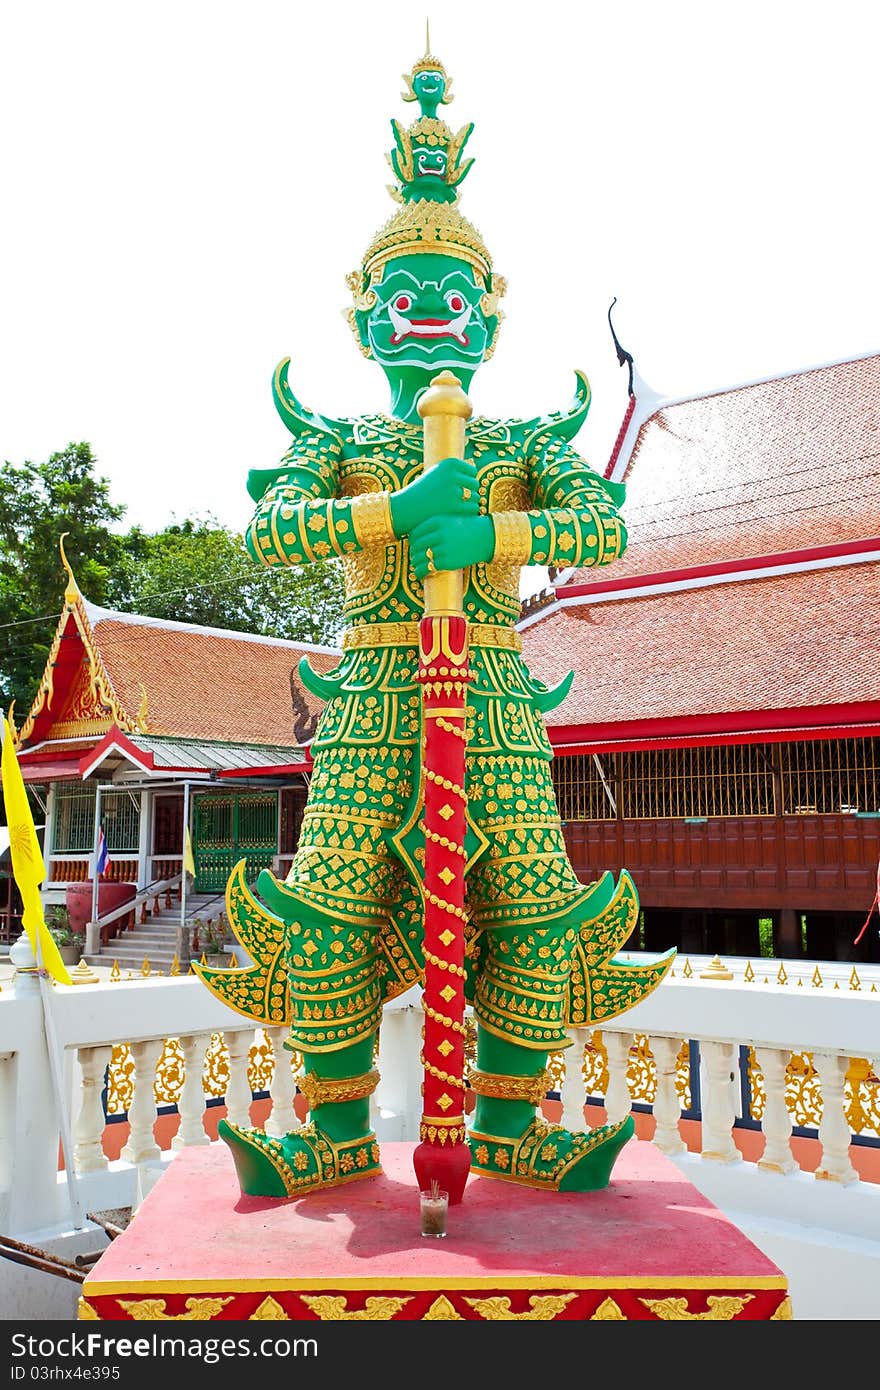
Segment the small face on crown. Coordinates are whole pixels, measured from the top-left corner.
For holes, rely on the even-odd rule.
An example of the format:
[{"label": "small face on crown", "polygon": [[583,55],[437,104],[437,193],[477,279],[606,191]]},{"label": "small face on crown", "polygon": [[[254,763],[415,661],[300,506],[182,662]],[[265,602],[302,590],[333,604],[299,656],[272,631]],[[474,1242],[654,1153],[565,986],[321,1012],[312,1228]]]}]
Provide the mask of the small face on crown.
[{"label": "small face on crown", "polygon": [[404,101],[419,103],[423,115],[436,116],[437,108],[441,105],[446,105],[452,101],[452,80],[447,74],[443,64],[437,59],[427,54],[404,76],[405,89],[402,95]]},{"label": "small face on crown", "polygon": [[473,371],[484,360],[497,332],[498,317],[486,313],[486,287],[482,276],[467,262],[450,256],[422,253],[397,257],[386,263],[381,281],[372,288],[376,303],[356,315],[358,332],[363,346],[384,369],[415,367],[434,369],[462,367]]},{"label": "small face on crown", "polygon": [[446,75],[441,69],[425,69],[415,73],[412,80],[412,87],[417,99],[421,102],[436,105],[443,102],[446,89]]}]

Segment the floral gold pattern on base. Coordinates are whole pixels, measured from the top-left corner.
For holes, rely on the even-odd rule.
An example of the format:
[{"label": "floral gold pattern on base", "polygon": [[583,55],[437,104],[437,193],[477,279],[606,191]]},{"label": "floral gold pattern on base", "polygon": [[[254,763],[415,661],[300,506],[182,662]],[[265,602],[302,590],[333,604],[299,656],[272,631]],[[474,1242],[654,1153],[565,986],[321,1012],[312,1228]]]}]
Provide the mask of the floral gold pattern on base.
[{"label": "floral gold pattern on base", "polygon": [[363,1309],[347,1311],[348,1298],[344,1296],[312,1296],[302,1295],[302,1302],[322,1320],[379,1320],[386,1321],[395,1317],[410,1299],[406,1298],[386,1297],[367,1297]]},{"label": "floral gold pattern on base", "polygon": [[517,1312],[511,1311],[511,1298],[498,1296],[486,1299],[464,1298],[466,1302],[478,1312],[484,1320],[491,1321],[512,1320],[535,1321],[552,1321],[577,1296],[574,1292],[560,1295],[534,1295],[529,1298],[529,1311]]},{"label": "floral gold pattern on base", "polygon": [[135,1321],[164,1320],[212,1320],[218,1317],[222,1309],[234,1301],[233,1296],[220,1298],[202,1297],[191,1297],[186,1299],[185,1312],[174,1314],[166,1313],[167,1300],[160,1298],[146,1298],[138,1300],[119,1300],[119,1304]]},{"label": "floral gold pattern on base", "polygon": [[641,1299],[643,1303],[662,1320],[732,1320],[741,1314],[746,1304],[752,1300],[753,1295],[747,1294],[740,1298],[728,1296],[707,1296],[707,1311],[696,1313],[688,1311],[688,1298],[669,1298],[661,1300]]},{"label": "floral gold pattern on base", "polygon": [[633,1288],[624,1280],[610,1288],[597,1279],[598,1287],[577,1280],[579,1287],[567,1288],[564,1280],[550,1288],[530,1288],[528,1278],[499,1279],[495,1287],[447,1288],[439,1277],[434,1288],[414,1288],[391,1283],[386,1291],[370,1281],[329,1292],[322,1288],[260,1290],[256,1285],[236,1286],[214,1296],[187,1293],[183,1285],[173,1293],[164,1286],[151,1298],[139,1288],[137,1297],[91,1290],[80,1300],[77,1315],[80,1320],[191,1321],[576,1321],[792,1321],[791,1299],[784,1288],[741,1285],[726,1290],[710,1279],[706,1288],[696,1279],[677,1280],[673,1285],[648,1287],[636,1277]]}]

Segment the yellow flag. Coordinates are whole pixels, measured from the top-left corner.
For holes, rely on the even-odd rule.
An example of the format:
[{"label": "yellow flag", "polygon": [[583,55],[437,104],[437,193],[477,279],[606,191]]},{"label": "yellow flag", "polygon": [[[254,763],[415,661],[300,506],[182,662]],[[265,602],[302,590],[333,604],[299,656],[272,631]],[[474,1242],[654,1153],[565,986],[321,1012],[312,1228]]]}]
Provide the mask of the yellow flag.
[{"label": "yellow flag", "polygon": [[184,872],[191,874],[194,878],[196,874],[192,843],[188,825],[185,829],[184,840],[183,865]]},{"label": "yellow flag", "polygon": [[[3,794],[10,839],[10,850],[13,873],[23,904],[22,924],[37,958],[53,978],[64,984],[72,984],[71,978],[45,923],[39,888],[46,875],[45,868],[8,720],[4,717],[2,754],[0,761]],[[39,934],[39,952],[36,946]]]}]

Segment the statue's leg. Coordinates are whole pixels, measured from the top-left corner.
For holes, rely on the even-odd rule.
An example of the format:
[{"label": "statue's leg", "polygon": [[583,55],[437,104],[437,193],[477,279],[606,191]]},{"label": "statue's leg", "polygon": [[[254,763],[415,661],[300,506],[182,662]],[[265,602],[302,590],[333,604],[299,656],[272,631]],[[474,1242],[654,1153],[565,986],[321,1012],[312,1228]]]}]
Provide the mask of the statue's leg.
[{"label": "statue's leg", "polygon": [[545,1071],[548,1054],[571,1045],[566,1029],[572,1020],[573,992],[582,1011],[586,974],[605,960],[605,926],[596,935],[593,924],[605,924],[618,888],[611,873],[586,886],[576,878],[567,857],[547,760],[542,758],[486,757],[474,758],[472,810],[490,845],[470,874],[468,903],[474,939],[472,993],[477,1024],[477,1065],[469,1080],[478,1098],[469,1137],[473,1171],[539,1188],[585,1191],[606,1186],[617,1155],[635,1130],[632,1118],[580,1134],[543,1123],[538,1107],[550,1084]]},{"label": "statue's leg", "polygon": [[580,1133],[543,1122],[538,1109],[550,1086],[546,1065],[549,1053],[571,1045],[565,1031],[566,998],[570,968],[568,954],[576,936],[572,927],[536,925],[525,930],[489,932],[474,1005],[478,1024],[476,1069],[471,1072],[470,1083],[477,1096],[473,1123],[469,1132],[473,1172],[533,1187],[563,1191],[588,1191],[607,1186],[615,1159],[635,1130],[631,1115],[621,1122]]},{"label": "statue's leg", "polygon": [[327,1054],[303,1053],[304,1074],[298,1082],[310,1105],[310,1123],[279,1138],[255,1128],[241,1128],[221,1119],[217,1132],[232,1151],[241,1192],[251,1196],[297,1197],[320,1188],[333,1186],[380,1172],[380,1153],[369,1123],[369,1097],[379,1077],[371,1068],[375,1033],[358,1043]]},{"label": "statue's leg", "polygon": [[284,882],[265,869],[255,885],[261,904],[251,898],[251,941],[241,936],[245,947],[268,957],[283,950],[283,971],[268,970],[251,989],[265,1009],[264,994],[271,994],[269,1016],[290,1020],[288,1047],[304,1059],[299,1085],[310,1107],[309,1124],[280,1138],[223,1123],[219,1132],[234,1153],[242,1190],[252,1195],[298,1195],[380,1172],[378,1147],[369,1126],[369,1097],[379,1080],[372,1061],[384,998],[403,990],[419,976],[420,898],[387,845],[386,833],[400,823],[413,791],[414,743],[418,734],[419,693],[414,683],[415,649],[365,648],[352,657],[351,688],[327,703],[313,746],[314,768],[296,854]]},{"label": "statue's leg", "polygon": [[[381,1172],[379,1150],[369,1122],[369,1098],[380,1079],[371,1064],[382,1010],[375,925],[344,924],[300,899],[296,919],[288,922],[286,946],[291,1027],[286,1046],[303,1057],[303,1071],[298,1084],[310,1107],[309,1124],[278,1138],[256,1128],[239,1127],[222,1120],[217,1131],[233,1152],[241,1190],[249,1195],[291,1197]],[[271,884],[261,885],[264,897],[290,915],[295,885],[286,886],[283,898]]]}]

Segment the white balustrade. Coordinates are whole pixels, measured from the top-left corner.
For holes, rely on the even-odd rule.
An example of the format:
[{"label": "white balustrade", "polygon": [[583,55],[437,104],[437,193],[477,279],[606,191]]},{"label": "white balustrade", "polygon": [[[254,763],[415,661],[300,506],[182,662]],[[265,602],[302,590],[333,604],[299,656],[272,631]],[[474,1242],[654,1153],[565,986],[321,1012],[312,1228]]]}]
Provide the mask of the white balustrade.
[{"label": "white balustrade", "polygon": [[106,1121],[101,1097],[106,1069],[112,1058],[112,1045],[78,1049],[77,1055],[80,1067],[80,1105],[73,1133],[74,1141],[74,1165],[77,1173],[103,1171],[108,1168],[108,1161],[102,1147],[102,1139]]},{"label": "white balustrade", "polygon": [[252,1091],[248,1076],[249,1052],[254,1040],[254,1029],[246,1029],[235,1032],[224,1031],[223,1038],[228,1051],[229,1071],[226,1093],[226,1108],[228,1120],[236,1126],[247,1127],[251,1124],[250,1110],[253,1099]]},{"label": "white balustrade", "polygon": [[585,1100],[583,1070],[585,1050],[590,1038],[590,1032],[584,1028],[569,1028],[566,1033],[572,1040],[571,1046],[564,1051],[565,1072],[560,1091],[562,1110],[560,1123],[569,1130],[579,1131],[585,1128]]},{"label": "white balustrade", "polygon": [[629,1032],[610,1032],[602,1035],[606,1049],[609,1080],[605,1098],[605,1106],[608,1123],[613,1124],[622,1120],[631,1112],[632,1106],[627,1077],[630,1049],[633,1043],[633,1034]]},{"label": "white balustrade", "polygon": [[822,1158],[815,1175],[817,1179],[825,1179],[845,1184],[859,1182],[859,1175],[848,1159],[851,1137],[844,1110],[844,1086],[847,1068],[847,1058],[817,1051],[813,1056],[813,1064],[820,1079],[823,1109],[818,1134],[822,1150]]},{"label": "white balustrade", "polygon": [[128,1111],[130,1130],[129,1138],[121,1153],[121,1157],[133,1164],[139,1164],[161,1157],[161,1149],[154,1136],[154,1128],[158,1113],[154,1092],[156,1068],[164,1049],[164,1040],[159,1038],[140,1041],[131,1044],[131,1054],[134,1066],[132,1099]]},{"label": "white balustrade", "polygon": [[211,1141],[205,1130],[205,1096],[203,1078],[205,1059],[211,1040],[211,1033],[204,1033],[182,1036],[179,1041],[184,1061],[184,1080],[178,1103],[180,1122],[177,1133],[171,1140],[171,1148],[176,1151],[182,1148],[207,1144]]},{"label": "white balustrade", "polygon": [[762,1127],[765,1139],[764,1151],[757,1164],[760,1169],[784,1174],[795,1170],[798,1166],[791,1148],[793,1125],[786,1099],[786,1071],[791,1055],[788,1051],[772,1048],[756,1047],[755,1056],[763,1077],[765,1093]]},{"label": "white balustrade", "polygon": [[289,1031],[287,1027],[264,1027],[263,1031],[272,1046],[274,1060],[272,1078],[268,1089],[273,1106],[264,1128],[268,1134],[279,1137],[301,1126],[301,1122],[295,1111],[294,1104],[297,1088],[291,1064],[291,1053],[283,1045]]},{"label": "white balustrade", "polygon": [[736,1108],[733,1089],[738,1075],[738,1049],[736,1044],[706,1040],[700,1044],[702,1084],[701,1108],[702,1112],[702,1158],[723,1163],[742,1162],[742,1157],[733,1140],[733,1132],[736,1116]]},{"label": "white balustrade", "polygon": [[677,1073],[677,1061],[682,1042],[681,1038],[655,1036],[649,1039],[650,1050],[654,1058],[656,1074],[656,1087],[653,1108],[655,1123],[654,1143],[659,1150],[668,1155],[684,1152],[686,1147],[679,1130],[681,1105],[676,1085]]},{"label": "white balustrade", "polygon": [[[718,1206],[804,1229],[842,1230],[846,1239],[876,1244],[880,1260],[880,1184],[860,1182],[853,1164],[844,1082],[851,1058],[867,1058],[876,1072],[880,1013],[880,971],[847,990],[848,969],[822,963],[823,989],[802,973],[803,984],[774,979],[717,981],[683,977],[681,970],[625,1015],[600,1028],[609,1072],[604,1102],[609,1122],[622,1119],[636,1103],[647,1109],[651,1078],[630,1065],[634,1040],[645,1038],[654,1060],[653,1095],[654,1140]],[[75,1163],[89,1210],[125,1202],[119,1180],[131,1180],[160,1155],[154,1085],[166,1038],[180,1039],[185,1075],[178,1103],[180,1121],[171,1152],[207,1141],[203,1069],[210,1038],[220,1033],[229,1055],[228,1113],[234,1123],[250,1124],[251,1091],[247,1066],[255,1032],[191,976],[54,988],[49,995],[53,1035],[65,1060],[66,1102],[71,1111]],[[59,1120],[47,1051],[48,1032],[37,983],[18,947],[23,973],[11,989],[0,992],[0,1228],[23,1239],[70,1219],[67,1185],[57,1165]],[[377,1064],[381,1079],[371,1107],[379,1140],[416,1138],[421,1107],[419,1037],[423,1014],[416,989],[385,1006]],[[113,1045],[129,1042],[134,1062],[134,1087],[129,1109],[130,1136],[120,1160],[108,1163],[103,1153],[104,1118],[99,1096]],[[786,1093],[787,1066],[794,1053],[814,1059],[809,1104],[818,1116],[819,1183],[795,1162],[800,1149],[792,1143],[795,1101]],[[751,1047],[764,1082],[763,1151],[758,1162],[743,1162],[734,1141],[739,1099],[739,1056],[741,1047]],[[281,1027],[263,1030],[275,1053],[267,1130],[279,1135],[297,1127],[294,1081]],[[700,1150],[688,1150],[675,1069],[684,1040],[698,1044],[701,1057]],[[584,1127],[583,1053],[593,1029],[572,1029],[560,1092],[565,1125]]]}]

